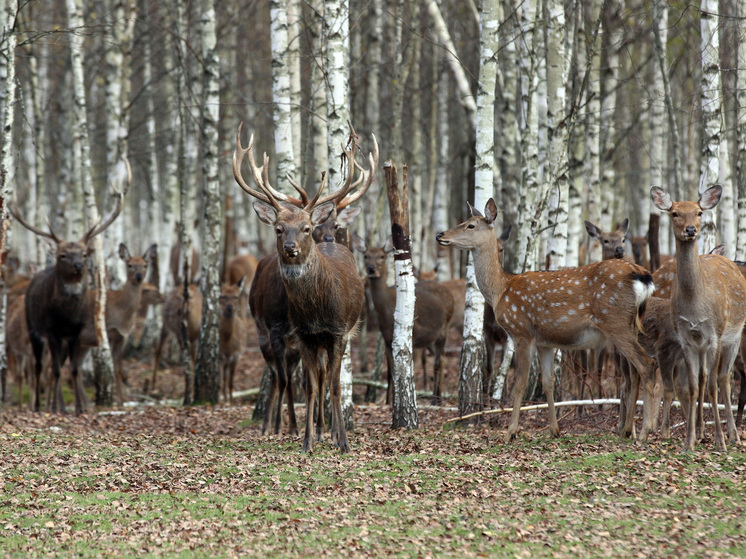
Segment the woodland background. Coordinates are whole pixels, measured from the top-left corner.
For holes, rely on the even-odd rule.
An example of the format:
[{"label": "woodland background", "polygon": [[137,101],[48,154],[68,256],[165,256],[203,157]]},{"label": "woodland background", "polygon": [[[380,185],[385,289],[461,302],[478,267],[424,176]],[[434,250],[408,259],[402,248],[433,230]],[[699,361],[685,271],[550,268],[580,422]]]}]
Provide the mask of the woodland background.
[{"label": "woodland background", "polygon": [[[354,124],[366,153],[374,132],[381,147],[381,159],[409,165],[415,266],[425,270],[436,267],[439,280],[462,274],[465,256],[437,250],[432,236],[465,217],[467,199],[480,208],[493,195],[502,211],[501,223],[515,228],[506,247],[506,268],[516,271],[578,264],[586,237],[581,224],[585,218],[608,230],[629,216],[633,235],[645,235],[651,210],[648,187],[662,184],[677,199],[695,197],[698,188],[718,181],[725,186],[725,197],[703,243],[703,251],[722,240],[731,258],[746,259],[746,18],[743,2],[703,0],[700,6],[682,2],[515,0],[452,1],[412,0],[162,2],[57,0],[3,3],[1,78],[3,201],[15,199],[23,216],[43,228],[45,217],[64,238],[73,238],[110,205],[109,184],[122,182],[121,158],[128,157],[135,177],[123,213],[107,232],[103,243],[109,279],[115,286],[123,277],[115,247],[124,239],[135,254],[156,241],[160,252],[162,292],[170,290],[172,280],[164,268],[182,222],[181,251],[188,255],[190,242],[202,253],[202,285],[207,297],[217,297],[220,261],[234,250],[262,256],[272,251],[271,231],[261,225],[230,174],[237,124],[254,133],[258,150],[270,153],[272,184],[288,190],[287,173],[313,192],[324,169],[338,182],[340,144],[345,140],[347,119]],[[388,234],[381,175],[362,202],[366,209],[354,230],[377,243]],[[28,261],[42,267],[50,256],[40,239],[9,223],[3,213],[3,243]],[[660,234],[663,254],[674,252],[665,219]],[[224,247],[224,222],[231,215],[235,230]],[[591,244],[584,259],[599,259],[601,247]]]}]

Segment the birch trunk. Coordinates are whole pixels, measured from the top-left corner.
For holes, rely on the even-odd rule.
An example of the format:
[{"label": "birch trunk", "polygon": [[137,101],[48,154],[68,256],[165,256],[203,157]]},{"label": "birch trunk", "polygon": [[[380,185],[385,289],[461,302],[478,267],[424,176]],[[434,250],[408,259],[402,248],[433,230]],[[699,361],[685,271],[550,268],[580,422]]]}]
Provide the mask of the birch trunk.
[{"label": "birch trunk", "polygon": [[569,66],[566,54],[564,37],[567,30],[563,3],[558,0],[546,0],[547,24],[547,101],[548,155],[546,182],[551,189],[549,204],[549,237],[548,242],[549,270],[556,270],[568,266],[567,257],[569,199],[569,188],[567,151],[568,129],[565,117],[566,93],[566,83]]},{"label": "birch trunk", "polygon": [[[117,164],[123,157],[127,157],[127,140],[129,125],[129,107],[131,86],[131,54],[137,10],[137,3],[132,0],[108,0],[106,8],[112,18],[110,24],[107,37],[108,45],[105,56],[106,69],[105,76],[106,131],[107,157],[107,180],[119,184],[123,183],[125,177],[116,174],[123,167]],[[120,216],[104,233],[104,239],[107,247],[115,247],[126,239],[124,223],[129,212],[129,204],[125,204]],[[112,287],[116,289],[120,288],[126,276],[124,261],[119,258],[116,250],[110,250],[105,257]]]},{"label": "birch trunk", "polygon": [[723,188],[723,194],[717,210],[719,226],[720,238],[726,241],[724,255],[731,260],[735,259],[736,253],[736,246],[731,240],[737,238],[736,231],[736,213],[735,209],[737,196],[731,170],[730,147],[730,141],[727,134],[723,134],[719,152],[719,182]]},{"label": "birch trunk", "polygon": [[[588,188],[587,198],[588,218],[592,223],[601,223],[602,215],[602,200],[600,162],[600,113],[601,109],[600,98],[601,94],[600,85],[600,66],[601,62],[600,49],[597,44],[591,44],[591,50],[587,100],[586,123],[587,144],[586,149],[586,172]],[[597,262],[602,260],[602,250],[599,243],[591,243],[589,248],[590,262]],[[601,20],[602,15],[601,6],[602,0],[592,0],[590,9],[593,21]]]},{"label": "birch trunk", "polygon": [[[495,94],[497,78],[499,38],[498,31],[501,18],[500,7],[500,0],[482,0],[480,7],[480,66],[477,99],[475,183],[474,208],[483,208],[489,199],[494,196],[495,142]],[[459,383],[459,414],[462,416],[482,409],[482,378],[481,365],[484,358],[483,327],[484,308],[485,302],[476,283],[473,261],[470,252],[466,276],[467,280],[465,306],[463,340],[461,355]]]},{"label": "birch trunk", "polygon": [[[438,82],[437,99],[437,114],[433,115],[437,120],[437,126],[438,132],[432,139],[437,150],[437,160],[431,163],[431,169],[435,168],[435,179],[432,210],[432,225],[435,231],[443,231],[449,228],[449,197],[450,191],[449,184],[448,163],[450,159],[450,133],[448,124],[449,118],[449,98],[448,75],[441,70]],[[444,247],[438,245],[436,255],[437,281],[444,281],[451,278],[450,251]]]},{"label": "birch trunk", "polygon": [[[326,39],[326,67],[328,88],[327,93],[328,162],[336,162],[342,146],[346,144],[346,138],[348,130],[349,112],[348,71],[349,49],[349,0],[326,0],[324,8],[324,35]],[[350,346],[348,342],[342,362],[340,374],[340,387],[342,399],[342,408],[346,429],[353,429],[352,376],[352,366],[350,358]],[[328,172],[328,181],[332,189],[345,175],[345,169],[339,169],[332,165]]]},{"label": "birch trunk", "polygon": [[403,186],[400,194],[396,168],[389,160],[384,166],[389,205],[394,252],[396,287],[396,305],[394,313],[394,331],[392,345],[394,368],[393,376],[394,392],[392,429],[402,428],[413,429],[418,427],[417,402],[414,381],[414,371],[412,355],[412,338],[414,321],[415,293],[415,280],[413,272],[409,239],[408,208],[408,185],[407,166],[403,167]]},{"label": "birch trunk", "polygon": [[[79,173],[78,177],[84,197],[87,227],[93,226],[100,218],[96,202],[91,173],[91,165],[86,106],[82,43],[71,39],[71,58],[74,117],[73,156],[77,161],[76,168]],[[100,235],[93,238],[93,272],[96,295],[94,309],[94,322],[98,346],[93,352],[95,366],[96,404],[102,406],[110,406],[113,401],[113,386],[114,374],[112,357],[106,331],[105,314],[107,282],[102,239]],[[84,24],[82,0],[66,0],[68,22],[70,29],[82,29]]]},{"label": "birch trunk", "polygon": [[[722,110],[721,112],[720,83],[719,35],[717,26],[718,0],[701,0],[700,16],[702,65],[701,95],[702,103],[702,138],[700,170],[699,193],[703,192],[713,184],[718,182],[719,172],[719,152],[721,140]],[[715,212],[705,212],[702,218],[702,232],[700,238],[700,253],[707,254],[716,245],[716,235]]]},{"label": "birch trunk", "polygon": [[[668,137],[665,116],[666,91],[664,85],[664,75],[666,65],[658,60],[665,60],[665,52],[660,52],[667,45],[668,31],[668,6],[666,0],[654,0],[654,46],[656,61],[653,65],[652,82],[649,86],[651,97],[649,109],[650,115],[650,136],[651,140],[649,153],[650,163],[650,177],[649,182],[651,186],[663,186],[666,175],[667,147],[666,141]],[[670,226],[659,228],[658,236],[660,247],[667,251],[670,241]],[[650,203],[650,195],[640,197],[645,200],[641,217],[653,214],[660,216],[660,212],[655,205]]]},{"label": "birch trunk", "polygon": [[460,103],[466,111],[467,118],[472,130],[476,130],[476,118],[477,106],[464,67],[457,54],[457,50],[451,38],[446,24],[437,1],[438,0],[427,0],[427,10],[433,22],[435,32],[445,51],[445,55],[459,92]]},{"label": "birch trunk", "polygon": [[328,172],[329,166],[329,144],[327,122],[326,117],[327,111],[326,54],[326,44],[324,34],[323,16],[324,12],[324,0],[315,0],[312,4],[317,15],[313,22],[313,30],[315,34],[314,47],[314,64],[311,75],[312,91],[312,110],[310,115],[314,162],[315,166],[315,174],[312,178],[312,182],[319,181],[321,172]]},{"label": "birch trunk", "polygon": [[601,88],[603,94],[601,100],[600,125],[600,168],[601,216],[600,221],[602,229],[609,231],[615,228],[615,220],[621,220],[621,216],[615,215],[615,183],[614,150],[616,129],[615,120],[615,112],[617,108],[617,90],[619,78],[619,51],[622,41],[622,28],[619,24],[620,17],[616,2],[608,2],[609,6],[613,6],[611,17],[605,17],[605,23],[611,22],[609,42],[607,53],[607,64],[601,77],[602,81]]},{"label": "birch trunk", "polygon": [[[16,17],[18,6],[17,0],[4,0],[0,5],[0,36],[4,38],[5,64],[5,81],[0,86],[4,93],[2,146],[0,150],[0,255],[5,251],[7,235],[7,203],[12,197],[10,174],[12,166],[12,155],[11,151],[16,90],[15,67],[15,52],[17,41],[17,37],[15,33]],[[6,342],[6,299],[4,274],[0,274],[0,375],[2,379],[7,378],[7,360],[5,348]],[[0,387],[0,411],[6,396],[4,392],[5,382],[1,382]]]},{"label": "birch trunk", "polygon": [[288,26],[287,41],[287,57],[290,79],[290,101],[291,135],[293,139],[293,158],[298,175],[296,179],[303,185],[306,179],[302,173],[302,152],[301,148],[302,128],[301,124],[302,118],[301,109],[302,105],[301,92],[301,39],[300,34],[302,17],[300,0],[289,0],[287,4],[287,20]]},{"label": "birch trunk", "polygon": [[201,284],[203,299],[197,362],[195,370],[195,403],[218,404],[220,389],[219,362],[218,358],[220,339],[220,252],[222,233],[221,198],[218,160],[219,154],[218,130],[220,99],[219,61],[217,49],[216,16],[213,0],[201,0],[200,5],[200,26],[202,30],[202,61],[204,66],[202,136],[203,187],[202,198],[204,238],[201,257]]},{"label": "birch trunk", "polygon": [[297,180],[294,147],[291,112],[291,89],[288,44],[288,10],[287,3],[273,0],[270,3],[270,30],[272,61],[272,87],[275,151],[277,166],[277,182],[280,187],[288,183],[285,177],[289,175]]},{"label": "birch trunk", "polygon": [[737,109],[737,162],[738,206],[737,260],[746,261],[746,2],[736,2],[739,18],[737,83],[736,105]]},{"label": "birch trunk", "polygon": [[572,96],[572,105],[578,107],[570,130],[571,134],[570,138],[568,171],[570,176],[568,222],[567,266],[576,266],[586,264],[580,261],[580,250],[581,238],[584,242],[587,237],[582,229],[582,214],[583,210],[582,197],[585,185],[585,177],[583,171],[585,152],[585,106],[582,102],[584,93],[583,89],[586,67],[586,46],[585,35],[586,31],[582,3],[578,0],[574,6],[575,11],[572,32],[568,34],[573,40],[574,45],[572,56],[571,74],[573,79]]}]

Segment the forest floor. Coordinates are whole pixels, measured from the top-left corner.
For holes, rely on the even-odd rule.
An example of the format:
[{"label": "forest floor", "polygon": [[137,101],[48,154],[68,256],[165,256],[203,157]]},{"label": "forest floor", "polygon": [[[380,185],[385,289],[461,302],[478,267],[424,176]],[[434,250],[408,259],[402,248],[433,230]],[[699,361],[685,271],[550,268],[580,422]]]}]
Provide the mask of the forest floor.
[{"label": "forest floor", "polygon": [[[746,447],[734,446],[726,453],[716,453],[710,436],[692,453],[681,453],[682,430],[677,428],[671,441],[656,437],[642,444],[616,437],[617,410],[591,408],[580,418],[572,407],[560,411],[561,438],[549,438],[545,411],[523,413],[520,437],[511,444],[502,443],[507,417],[495,416],[477,426],[455,428],[445,422],[456,415],[453,400],[438,410],[425,398],[419,414],[419,430],[391,430],[391,408],[383,404],[357,404],[354,413],[355,429],[350,435],[351,454],[341,455],[326,436],[310,456],[302,454],[300,437],[261,435],[260,425],[251,420],[252,402],[206,407],[151,405],[77,416],[30,413],[15,406],[4,406],[0,428],[0,547],[4,556],[279,556],[461,556],[620,557],[643,556],[733,557],[746,555]],[[252,347],[242,360],[236,389],[257,387],[263,368],[262,356]],[[180,399],[184,381],[175,367],[158,376],[159,397]],[[151,374],[152,364],[130,363],[130,384],[136,388]],[[445,391],[456,394],[458,356],[450,356]],[[304,423],[305,407],[298,406],[299,422]]]}]

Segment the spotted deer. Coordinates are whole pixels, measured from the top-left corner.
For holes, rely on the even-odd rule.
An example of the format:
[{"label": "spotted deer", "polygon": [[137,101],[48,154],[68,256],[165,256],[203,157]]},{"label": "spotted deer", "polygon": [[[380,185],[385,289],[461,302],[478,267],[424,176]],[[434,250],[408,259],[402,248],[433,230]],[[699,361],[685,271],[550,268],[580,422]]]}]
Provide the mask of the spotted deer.
[{"label": "spotted deer", "polygon": [[[498,211],[494,200],[490,198],[485,207],[484,215],[470,206],[472,216],[466,221],[448,230],[437,234],[436,239],[442,245],[473,251],[476,279],[481,292],[494,311],[498,323],[514,341],[516,365],[513,410],[505,441],[515,438],[518,428],[521,403],[526,389],[531,358],[534,348],[538,352],[542,373],[542,383],[548,404],[550,432],[554,437],[559,435],[554,402],[554,377],[553,366],[555,349],[587,349],[611,342],[634,366],[635,371],[647,371],[651,360],[637,341],[641,315],[653,290],[652,276],[639,266],[620,259],[614,259],[558,271],[530,272],[515,275],[504,272],[498,257],[498,240],[492,227]],[[633,374],[620,419],[620,435],[632,436],[635,404],[640,378]]]},{"label": "spotted deer", "polygon": [[[671,289],[671,314],[675,331],[683,352],[685,368],[678,376],[678,394],[685,416],[687,428],[684,450],[693,450],[697,439],[697,401],[701,387],[705,386],[713,407],[715,430],[715,445],[720,450],[725,450],[726,446],[717,405],[719,392],[723,393],[724,401],[730,404],[731,386],[731,370],[739,349],[743,327],[746,320],[746,281],[734,262],[725,257],[714,255],[708,258],[699,258],[697,240],[700,234],[703,212],[714,209],[722,196],[722,186],[714,185],[703,192],[697,202],[689,201],[674,202],[667,192],[657,187],[651,188],[651,197],[656,207],[670,216],[676,243],[676,276]],[[739,438],[731,406],[726,404],[727,435],[730,442],[738,442]]]},{"label": "spotted deer", "polygon": [[[331,439],[344,454],[350,450],[341,406],[340,371],[343,353],[349,339],[355,332],[363,305],[364,289],[351,252],[345,246],[335,243],[315,243],[312,234],[314,228],[325,221],[335,208],[335,200],[344,192],[359,184],[353,181],[355,170],[360,169],[360,183],[372,182],[378,158],[378,150],[374,137],[375,155],[369,155],[370,168],[364,170],[355,160],[358,140],[351,126],[350,147],[345,149],[349,172],[340,190],[322,197],[326,174],[316,195],[310,201],[302,189],[296,186],[302,198],[294,201],[272,188],[268,178],[269,160],[265,153],[262,167],[257,167],[253,155],[253,135],[246,149],[241,146],[241,126],[239,126],[233,161],[234,178],[242,189],[255,198],[254,208],[261,221],[274,228],[277,240],[277,255],[281,278],[287,295],[289,320],[299,344],[305,379],[307,419],[302,451],[311,453],[314,443],[313,431],[315,426],[315,440],[321,440],[324,420],[324,388],[328,376],[331,396]],[[250,187],[242,177],[241,164],[247,153],[253,179],[259,190]]]}]

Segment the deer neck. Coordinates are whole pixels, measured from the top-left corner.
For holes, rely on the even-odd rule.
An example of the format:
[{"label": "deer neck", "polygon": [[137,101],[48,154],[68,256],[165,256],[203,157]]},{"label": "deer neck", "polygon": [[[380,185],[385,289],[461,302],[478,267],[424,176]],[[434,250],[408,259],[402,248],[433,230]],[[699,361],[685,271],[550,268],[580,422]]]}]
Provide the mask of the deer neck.
[{"label": "deer neck", "polygon": [[690,299],[701,293],[703,285],[703,276],[701,268],[697,245],[696,241],[681,241],[677,239],[676,244],[676,279],[679,296]]},{"label": "deer neck", "polygon": [[497,238],[493,234],[488,242],[475,248],[473,252],[475,274],[478,286],[486,301],[494,307],[495,304],[505,289],[507,279],[499,260],[499,244]]},{"label": "deer neck", "polygon": [[306,257],[302,262],[285,262],[281,254],[279,260],[281,273],[284,280],[291,282],[300,278],[309,276],[317,272],[319,268],[321,259],[318,250],[314,244]]}]

